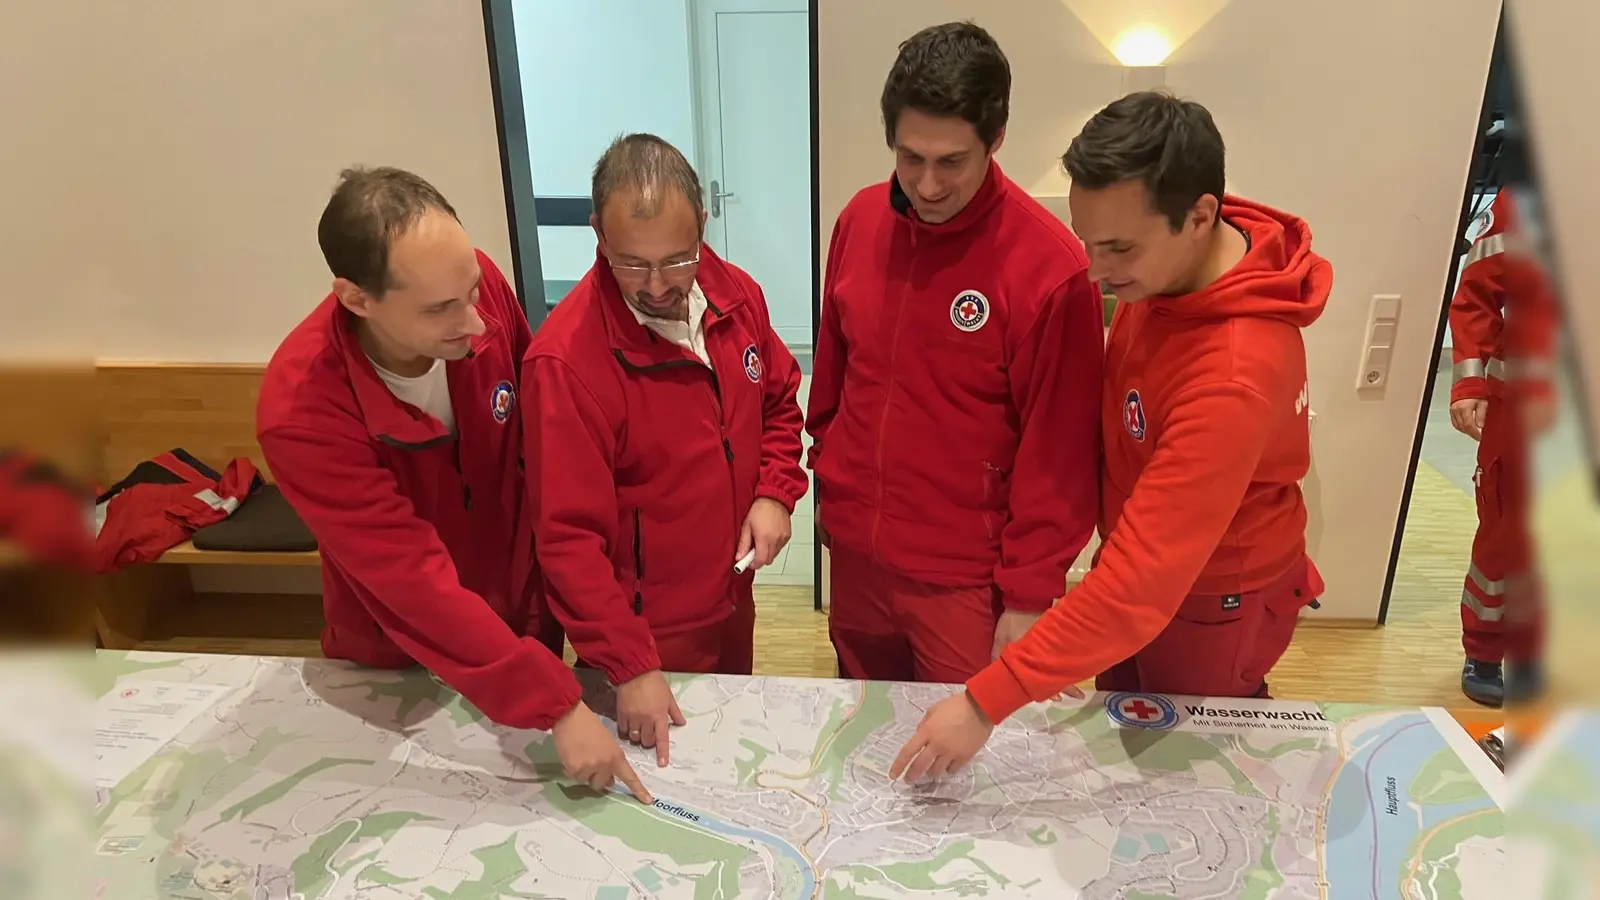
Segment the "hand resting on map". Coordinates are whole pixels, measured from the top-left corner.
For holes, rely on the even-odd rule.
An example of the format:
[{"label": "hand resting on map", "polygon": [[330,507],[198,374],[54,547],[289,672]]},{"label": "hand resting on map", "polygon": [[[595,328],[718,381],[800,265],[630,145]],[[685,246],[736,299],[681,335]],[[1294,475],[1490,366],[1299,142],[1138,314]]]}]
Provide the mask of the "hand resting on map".
[{"label": "hand resting on map", "polygon": [[686,721],[678,706],[668,683],[660,670],[651,670],[617,686],[617,736],[646,748],[655,748],[658,766],[666,766],[669,761],[669,725],[682,726]]},{"label": "hand resting on map", "polygon": [[959,772],[986,743],[994,728],[968,692],[962,691],[937,703],[928,710],[913,736],[904,746],[891,765],[889,773],[890,780],[898,780],[903,774],[907,782],[938,778]]},{"label": "hand resting on map", "polygon": [[[925,779],[934,779],[959,772],[986,743],[995,727],[980,709],[970,693],[964,691],[938,702],[928,710],[913,736],[904,746],[890,767],[889,778],[896,781],[903,775],[907,783]],[[1085,695],[1077,686],[1069,686],[1056,697],[1069,696],[1081,699]]]}]

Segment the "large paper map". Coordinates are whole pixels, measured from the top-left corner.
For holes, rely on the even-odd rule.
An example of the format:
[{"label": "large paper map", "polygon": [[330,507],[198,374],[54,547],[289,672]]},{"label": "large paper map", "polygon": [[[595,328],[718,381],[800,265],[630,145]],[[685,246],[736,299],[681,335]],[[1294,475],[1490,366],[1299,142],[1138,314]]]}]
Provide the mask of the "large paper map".
[{"label": "large paper map", "polygon": [[545,734],[497,727],[425,673],[376,672],[326,660],[101,652],[94,673],[97,695],[188,685],[233,687],[98,800],[96,879],[105,897],[285,900],[292,898],[866,898],[1455,897],[1492,896],[1501,863],[1503,819],[1481,754],[1440,711],[1112,694],[1031,707],[1003,725],[967,771],[930,787],[892,784],[885,770],[927,707],[955,687],[764,677],[694,676],[675,683],[687,725],[672,732],[670,767],[660,770],[646,750],[629,751],[657,802],[647,807],[622,792],[599,796],[566,780]]}]

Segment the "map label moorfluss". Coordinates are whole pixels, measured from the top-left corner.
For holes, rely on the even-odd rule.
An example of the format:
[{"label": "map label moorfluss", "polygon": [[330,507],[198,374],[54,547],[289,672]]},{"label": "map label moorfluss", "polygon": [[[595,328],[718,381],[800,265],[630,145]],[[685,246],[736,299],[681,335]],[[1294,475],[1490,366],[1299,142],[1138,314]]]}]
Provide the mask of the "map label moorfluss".
[{"label": "map label moorfluss", "polygon": [[653,804],[656,809],[669,813],[692,823],[697,823],[701,820],[699,815],[689,811],[680,806],[670,804],[662,800],[656,799]]}]

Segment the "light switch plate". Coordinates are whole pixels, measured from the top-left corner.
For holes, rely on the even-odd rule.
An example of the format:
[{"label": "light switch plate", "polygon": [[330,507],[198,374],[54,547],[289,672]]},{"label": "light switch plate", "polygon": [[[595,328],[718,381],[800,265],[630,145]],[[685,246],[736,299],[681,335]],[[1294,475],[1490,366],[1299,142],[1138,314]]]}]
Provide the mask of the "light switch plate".
[{"label": "light switch plate", "polygon": [[1358,391],[1377,389],[1385,386],[1393,355],[1401,304],[1401,296],[1396,294],[1379,294],[1372,297],[1364,335],[1363,350],[1356,385]]}]

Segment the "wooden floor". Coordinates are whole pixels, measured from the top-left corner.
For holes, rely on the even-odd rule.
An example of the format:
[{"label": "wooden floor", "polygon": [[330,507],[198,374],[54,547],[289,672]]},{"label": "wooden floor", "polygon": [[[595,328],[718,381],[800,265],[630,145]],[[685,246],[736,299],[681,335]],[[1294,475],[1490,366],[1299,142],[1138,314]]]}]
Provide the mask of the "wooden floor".
[{"label": "wooden floor", "polygon": [[[1469,705],[1458,688],[1461,659],[1459,600],[1476,514],[1472,500],[1425,463],[1419,466],[1417,483],[1386,625],[1382,627],[1315,625],[1300,627],[1289,651],[1268,678],[1276,698],[1457,707]],[[826,613],[813,611],[810,588],[767,588],[758,593],[757,669],[760,673],[832,677],[836,664],[827,640]]]},{"label": "wooden floor", "polygon": [[[1471,498],[1425,463],[1419,466],[1413,503],[1386,627],[1303,626],[1284,659],[1269,677],[1274,697],[1457,707],[1468,706],[1457,687],[1461,657],[1458,602],[1476,515]],[[758,587],[757,674],[833,677],[836,665],[827,637],[826,614],[813,609],[811,587]],[[149,649],[257,654],[318,655],[315,631],[320,615],[313,597],[295,604],[281,594],[264,598],[260,614],[276,621],[275,634],[267,634],[251,622],[257,615],[246,609],[193,611],[206,619],[205,637],[178,638],[141,645]],[[305,607],[286,617],[286,605]]]}]

